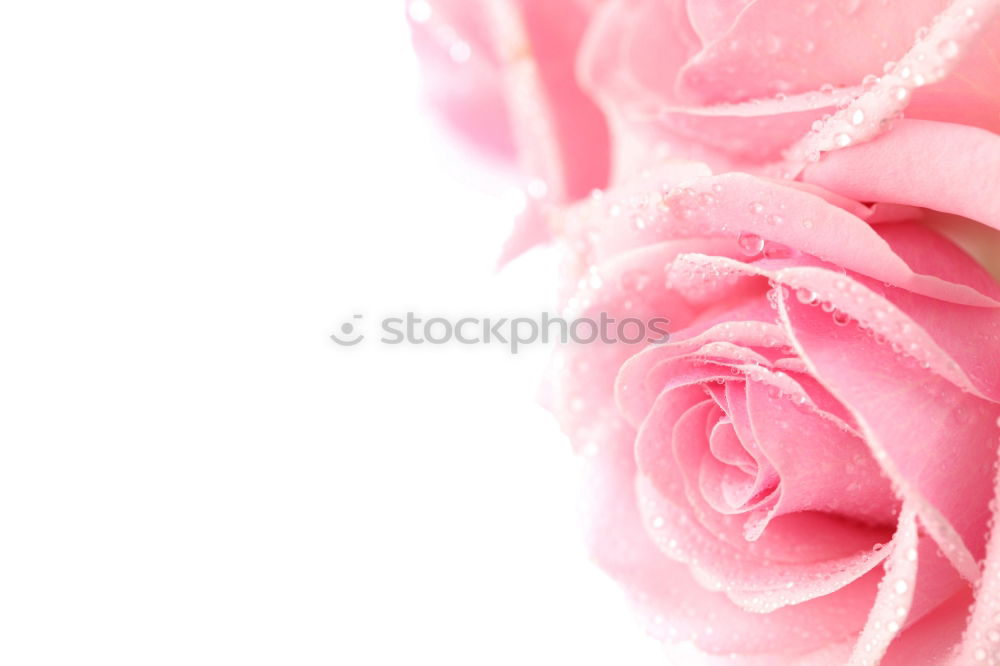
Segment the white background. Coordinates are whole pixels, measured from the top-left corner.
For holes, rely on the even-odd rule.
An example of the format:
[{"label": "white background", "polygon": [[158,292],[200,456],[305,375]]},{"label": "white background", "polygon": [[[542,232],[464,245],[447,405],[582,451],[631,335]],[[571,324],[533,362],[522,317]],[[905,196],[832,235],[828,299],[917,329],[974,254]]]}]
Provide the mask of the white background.
[{"label": "white background", "polygon": [[471,177],[465,161],[421,113],[401,2],[270,1],[60,2],[10,0],[0,8],[0,664],[651,664],[664,662],[657,646],[640,635],[617,588],[586,560],[576,526],[573,458],[550,418],[533,402],[546,351],[515,359],[493,348],[338,348],[326,337],[352,314],[381,315],[413,309],[435,314],[538,313],[547,303],[553,257],[538,252],[497,277],[491,267],[508,224],[509,202],[496,178]]}]

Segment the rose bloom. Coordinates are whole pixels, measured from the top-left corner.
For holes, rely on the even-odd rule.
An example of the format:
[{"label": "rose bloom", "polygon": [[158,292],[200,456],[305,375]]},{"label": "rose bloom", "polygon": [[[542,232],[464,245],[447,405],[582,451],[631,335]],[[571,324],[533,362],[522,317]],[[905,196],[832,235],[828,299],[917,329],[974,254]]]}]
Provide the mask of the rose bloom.
[{"label": "rose bloom", "polygon": [[433,108],[461,136],[467,139],[482,154],[517,167],[526,195],[526,206],[502,258],[507,259],[548,238],[548,227],[543,220],[552,205],[575,200],[608,183],[610,164],[608,125],[602,113],[576,82],[575,67],[581,40],[599,0],[499,0],[408,0],[407,5],[414,47],[420,60],[425,92]]},{"label": "rose bloom", "polygon": [[[956,133],[926,121],[904,121],[885,138],[831,155],[793,183],[736,173],[713,175],[704,164],[674,161],[653,168],[568,213],[561,232],[569,250],[570,312],[640,318],[669,317],[672,335],[666,344],[579,344],[563,348],[557,366],[555,411],[588,464],[589,539],[597,561],[627,587],[655,636],[701,653],[726,655],[728,664],[943,664],[958,649],[957,664],[1000,659],[1000,598],[990,577],[975,597],[989,533],[1000,428],[1000,286],[977,262],[935,230],[942,213],[916,207],[935,203],[953,215],[999,212],[989,189],[974,193],[979,165],[969,161],[927,160],[928,152],[953,158],[974,147],[991,149],[990,181],[1000,177],[1000,138],[976,128]],[[1000,550],[984,574],[1000,577]],[[898,170],[908,163],[920,165],[921,174]],[[923,189],[942,180],[955,186]]]}]

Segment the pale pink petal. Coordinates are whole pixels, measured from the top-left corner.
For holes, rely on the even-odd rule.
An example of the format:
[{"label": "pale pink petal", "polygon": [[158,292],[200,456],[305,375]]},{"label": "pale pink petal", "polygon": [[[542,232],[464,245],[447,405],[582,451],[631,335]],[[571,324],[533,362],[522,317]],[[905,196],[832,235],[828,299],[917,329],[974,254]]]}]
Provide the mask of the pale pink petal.
[{"label": "pale pink petal", "polygon": [[[1000,657],[1000,531],[994,522],[987,547],[987,555],[984,565],[983,576],[959,652],[949,664],[953,666],[976,663],[995,664]],[[994,487],[994,505],[1000,495],[1000,477]]]},{"label": "pale pink petal", "polygon": [[831,421],[818,418],[809,410],[798,407],[791,400],[772,391],[763,382],[747,382],[747,402],[755,438],[776,470],[781,482],[778,499],[767,520],[796,511],[820,511],[874,525],[895,523],[898,504],[887,479],[883,477],[863,440],[839,428]]},{"label": "pale pink petal", "polygon": [[665,219],[654,221],[653,228],[663,235],[713,236],[719,235],[751,237],[777,243],[799,252],[807,253],[825,261],[919,294],[963,304],[992,307],[1000,303],[975,289],[912,270],[869,225],[837,206],[809,193],[742,174],[725,174],[695,181],[682,190],[673,192],[665,198],[661,208],[666,208]]},{"label": "pale pink petal", "polygon": [[781,0],[757,0],[743,11],[726,34],[708,44],[680,73],[682,91],[704,104],[768,97],[776,94],[816,90],[826,83],[836,86],[858,84],[866,74],[878,72],[886,61],[897,59],[911,47],[917,29],[925,25],[948,4],[948,0],[916,0],[909,2],[905,13],[894,3],[852,1],[844,3],[822,2],[787,3]]},{"label": "pale pink petal", "polygon": [[[964,619],[972,600],[971,590],[966,589],[957,593],[947,600],[941,603],[922,619],[904,632],[890,647],[880,666],[941,666],[948,663],[954,648],[961,636],[964,625]],[[968,666],[969,661],[962,661],[950,666]]]},{"label": "pale pink petal", "polygon": [[831,153],[818,163],[808,167],[802,176],[806,180],[860,201],[876,201],[920,206],[967,217],[1000,229],[1000,199],[996,195],[997,184],[1000,180],[1000,136],[975,127],[921,120],[903,120],[891,132],[874,141]]},{"label": "pale pink petal", "polygon": [[528,176],[545,181],[552,200],[559,202],[579,198],[606,184],[610,166],[607,125],[601,113],[575,82],[577,50],[589,20],[590,3],[487,0],[489,15],[503,69],[507,104],[524,169]]},{"label": "pale pink petal", "polygon": [[464,0],[441,0],[418,6],[431,8],[430,14],[416,14],[412,7],[418,3],[409,0],[413,46],[420,59],[423,89],[434,109],[461,135],[486,154],[512,162],[516,161],[516,151],[503,95],[501,67],[493,46],[492,37],[481,3]]},{"label": "pale pink petal", "polygon": [[951,122],[980,127],[1000,134],[1000,88],[995,84],[1000,78],[1000,21],[994,19],[988,23],[978,37],[965,44],[963,54],[959,43],[946,40],[938,44],[939,55],[957,61],[957,67],[941,81],[914,90],[911,104],[906,109],[906,117]]},{"label": "pale pink petal", "polygon": [[992,494],[991,471],[995,456],[996,424],[1000,406],[969,394],[870,337],[854,325],[840,326],[822,309],[780,298],[781,312],[797,349],[816,377],[852,412],[874,454],[903,497],[912,502],[926,527],[961,573],[974,581],[978,576],[975,560],[983,555],[987,506]]},{"label": "pale pink petal", "polygon": [[688,5],[695,8],[690,17],[704,35],[718,28],[736,10],[735,3],[670,0],[612,0],[597,13],[581,49],[580,69],[582,85],[597,100],[611,124],[614,137],[614,183],[639,172],[641,166],[649,166],[649,156],[682,157],[708,162],[719,172],[739,167],[748,168],[779,157],[783,149],[805,134],[812,123],[825,113],[833,111],[838,96],[817,94],[780,100],[767,100],[760,104],[701,106],[674,94],[676,74],[701,47],[701,41],[689,22]]},{"label": "pale pink petal", "polygon": [[[668,271],[672,283],[683,295],[686,285],[674,275],[697,275],[708,270],[735,275],[758,275],[794,290],[797,299],[812,305],[823,305],[844,323],[854,319],[880,340],[967,392],[992,399],[1000,399],[1000,381],[995,370],[1000,359],[1000,351],[992,342],[1000,337],[1000,309],[965,306],[931,299],[857,275],[841,273],[828,266],[812,265],[801,258],[784,262],[756,262],[747,264],[723,257],[690,254],[676,257]],[[919,227],[894,226],[883,230],[900,248],[910,232],[940,248],[938,268],[946,267],[953,251],[970,267],[973,262],[946,241]]]},{"label": "pale pink petal", "polygon": [[885,575],[870,613],[849,660],[847,666],[877,666],[891,643],[902,629],[912,606],[917,577],[918,557],[918,533],[916,511],[904,505],[899,521],[899,525],[891,546],[892,551],[885,563]]},{"label": "pale pink petal", "polygon": [[786,153],[797,172],[804,164],[804,160],[816,160],[820,154],[868,141],[890,130],[912,99],[914,91],[942,80],[952,72],[961,59],[957,56],[985,37],[994,34],[989,30],[1000,11],[1000,4],[992,0],[955,0],[929,24],[926,36],[918,39],[904,56],[890,64],[890,69],[867,90],[823,122]]},{"label": "pale pink petal", "polygon": [[750,2],[746,0],[687,0],[686,7],[689,19],[694,30],[698,35],[703,44],[715,40],[730,29],[740,12],[744,10]]},{"label": "pale pink petal", "polygon": [[[806,615],[826,615],[846,612],[845,603],[855,612],[870,607],[880,575],[878,567],[888,552],[884,549],[872,549],[872,533],[844,525],[822,514],[804,513],[788,516],[785,520],[799,531],[815,532],[827,542],[822,548],[810,547],[814,559],[792,562],[769,558],[770,550],[751,543],[741,547],[718,540],[711,531],[696,523],[691,523],[685,509],[662,496],[648,481],[640,477],[638,486],[639,504],[648,535],[667,557],[686,563],[697,581],[707,589],[723,591],[738,607],[756,614],[773,614],[793,605]],[[844,623],[860,629],[864,619],[856,615],[852,618],[843,618]],[[891,538],[891,531],[877,533],[886,542]]]}]

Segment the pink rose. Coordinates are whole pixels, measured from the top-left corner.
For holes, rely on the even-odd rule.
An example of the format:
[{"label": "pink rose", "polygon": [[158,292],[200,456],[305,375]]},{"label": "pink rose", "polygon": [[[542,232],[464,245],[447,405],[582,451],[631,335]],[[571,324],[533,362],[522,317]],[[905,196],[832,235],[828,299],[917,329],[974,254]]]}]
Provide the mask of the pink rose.
[{"label": "pink rose", "polygon": [[569,202],[607,184],[610,161],[607,124],[601,112],[576,83],[575,70],[579,44],[594,8],[603,0],[407,0],[414,44],[421,61],[427,95],[440,114],[484,152],[518,164],[526,182],[530,205],[508,255],[544,239],[548,228],[541,219],[549,205]]},{"label": "pink rose", "polygon": [[[1000,22],[995,21],[996,3],[986,1],[916,0],[609,0],[596,11],[581,49],[579,69],[585,87],[609,117],[614,136],[615,174],[625,177],[657,153],[709,162],[714,170],[755,170],[782,160],[794,146],[813,158],[831,146],[863,140],[882,130],[904,106],[907,117],[954,122],[1000,131],[1000,59]],[[833,119],[826,118],[865,94],[871,101]],[[803,138],[814,127],[825,134],[825,141],[804,145]]]},{"label": "pink rose", "polygon": [[725,655],[725,664],[945,664],[1000,663],[1000,537],[987,549],[1000,429],[1000,286],[967,254],[936,231],[943,213],[973,218],[1000,229],[1000,137],[980,128],[909,119],[878,140],[829,154],[793,182],[736,173],[713,175],[703,164],[673,161],[661,163],[567,213],[560,232],[574,260],[567,265],[569,311],[672,321],[670,342],[656,345],[594,344],[561,349],[553,409],[588,463],[589,535],[595,559],[626,587],[657,637],[690,650],[681,664],[703,663],[691,655]]}]

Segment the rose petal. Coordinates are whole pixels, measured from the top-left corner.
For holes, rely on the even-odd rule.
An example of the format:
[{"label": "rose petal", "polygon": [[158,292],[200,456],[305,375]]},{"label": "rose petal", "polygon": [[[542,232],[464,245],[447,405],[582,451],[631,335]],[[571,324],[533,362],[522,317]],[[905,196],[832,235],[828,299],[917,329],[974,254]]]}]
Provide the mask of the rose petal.
[{"label": "rose petal", "polygon": [[874,85],[827,119],[788,151],[787,155],[797,171],[803,166],[801,161],[822,152],[839,150],[848,146],[868,141],[892,129],[894,123],[913,98],[913,92],[928,84],[934,84],[948,76],[960,61],[956,55],[969,48],[970,44],[992,34],[983,26],[990,26],[1000,12],[1000,6],[992,0],[954,0],[928,27],[928,34],[916,41],[907,53],[891,64],[888,72],[877,80]]},{"label": "rose petal", "polygon": [[[801,2],[794,8],[780,0],[756,0],[740,14],[726,34],[711,42],[684,67],[680,74],[681,90],[705,104],[772,96],[776,93],[815,90],[824,84],[849,85],[858,83],[865,75],[880,70],[883,63],[901,56],[912,44],[916,30],[925,25],[948,4],[948,0],[918,0],[908,3],[906,12],[901,12],[896,4],[850,1],[839,5],[831,2]],[[808,26],[814,26],[815,33],[808,35]]]},{"label": "rose petal", "polygon": [[[953,661],[948,663],[955,665],[986,662],[986,656],[994,656],[1000,644],[1000,610],[997,606],[997,601],[1000,597],[1000,528],[995,521],[996,513],[994,508],[994,521],[987,548],[987,555],[984,565],[982,583],[977,592],[976,600],[969,617],[964,639]],[[994,505],[1000,495],[1000,476],[994,485]]]},{"label": "rose petal", "polygon": [[831,153],[818,163],[807,167],[803,179],[861,201],[875,201],[915,205],[964,216],[1000,229],[1000,199],[995,194],[1000,177],[1000,136],[979,128],[947,123],[907,119],[897,124],[893,131],[874,141]]},{"label": "rose petal", "polygon": [[862,439],[843,431],[832,423],[796,406],[787,398],[773,394],[761,383],[749,382],[746,389],[748,408],[756,440],[781,479],[778,501],[768,515],[768,521],[785,514],[801,511],[818,511],[842,516],[869,524],[891,524],[895,522],[898,505],[888,481],[880,475],[879,468]]},{"label": "rose petal", "polygon": [[885,563],[885,575],[865,625],[858,639],[847,666],[876,666],[902,627],[912,604],[917,578],[918,555],[918,537],[916,512],[905,504],[899,519],[897,531],[893,538],[892,551]]},{"label": "rose petal", "polygon": [[800,354],[827,389],[851,411],[875,455],[904,498],[914,504],[923,522],[961,574],[971,580],[979,578],[975,560],[983,554],[986,508],[991,492],[990,472],[995,458],[995,431],[1000,405],[975,397],[913,363],[901,362],[899,355],[852,326],[836,326],[829,315],[816,308],[780,299],[780,312]]}]

